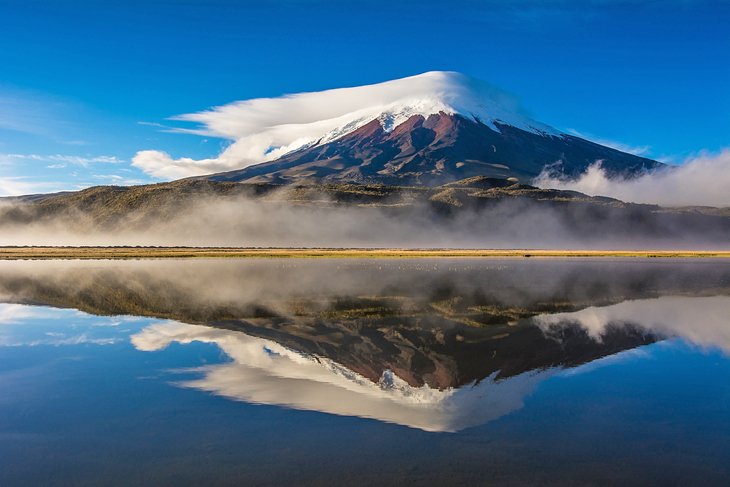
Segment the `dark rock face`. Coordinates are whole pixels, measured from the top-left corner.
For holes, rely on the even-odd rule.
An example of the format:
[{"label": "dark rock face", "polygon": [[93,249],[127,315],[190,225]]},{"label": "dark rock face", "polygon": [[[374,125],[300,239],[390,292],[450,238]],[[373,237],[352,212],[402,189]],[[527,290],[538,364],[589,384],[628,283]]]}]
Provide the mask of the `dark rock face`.
[{"label": "dark rock face", "polygon": [[597,161],[603,161],[603,166],[609,173],[629,175],[662,167],[661,163],[606,147],[571,135],[554,136],[532,133],[507,125],[498,124],[500,133],[477,121],[460,116],[441,113],[426,117],[415,115],[389,133],[385,131],[377,119],[346,135],[329,143],[307,147],[283,156],[279,159],[238,170],[204,177],[216,181],[242,181],[284,184],[303,181],[377,183],[396,185],[420,185],[433,186],[475,176],[485,176],[493,178],[515,178],[521,182],[528,182],[540,174],[546,166],[557,164],[566,175],[577,175]]}]

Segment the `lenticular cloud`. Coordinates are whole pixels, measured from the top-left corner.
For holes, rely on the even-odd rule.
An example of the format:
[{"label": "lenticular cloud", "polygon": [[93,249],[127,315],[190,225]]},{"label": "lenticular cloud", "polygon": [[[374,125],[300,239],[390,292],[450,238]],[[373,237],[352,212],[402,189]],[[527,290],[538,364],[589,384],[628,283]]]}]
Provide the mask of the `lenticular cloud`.
[{"label": "lenticular cloud", "polygon": [[375,119],[379,119],[387,131],[415,115],[426,115],[441,112],[475,117],[497,131],[494,120],[538,133],[558,134],[557,130],[526,117],[513,97],[486,83],[455,72],[428,72],[420,75],[372,85],[289,95],[276,98],[262,98],[236,102],[201,112],[173,117],[177,121],[196,123],[198,128],[173,130],[181,132],[220,137],[234,141],[216,158],[198,160],[187,158],[174,159],[164,152],[148,150],[138,152],[132,163],[149,174],[162,178],[179,178],[237,169],[277,158],[288,152],[312,144],[333,140]]},{"label": "lenticular cloud", "polygon": [[700,205],[724,207],[730,206],[730,148],[717,155],[705,155],[686,161],[683,165],[668,168],[634,178],[610,178],[601,167],[600,161],[593,165],[578,179],[567,179],[545,172],[533,182],[539,187],[577,191],[594,196],[608,196],[629,202],[655,204],[666,206],[687,206]]}]

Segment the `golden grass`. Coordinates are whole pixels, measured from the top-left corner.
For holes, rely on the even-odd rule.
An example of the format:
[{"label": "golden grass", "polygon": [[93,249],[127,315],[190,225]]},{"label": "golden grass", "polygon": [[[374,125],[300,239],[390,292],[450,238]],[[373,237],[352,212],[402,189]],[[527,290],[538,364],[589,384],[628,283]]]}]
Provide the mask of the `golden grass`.
[{"label": "golden grass", "polygon": [[206,247],[0,247],[0,259],[6,260],[29,259],[131,259],[154,258],[398,258],[459,257],[485,258],[550,257],[579,257],[674,258],[730,258],[730,251],[664,250],[556,250],[534,249],[394,249],[372,248],[228,248]]}]

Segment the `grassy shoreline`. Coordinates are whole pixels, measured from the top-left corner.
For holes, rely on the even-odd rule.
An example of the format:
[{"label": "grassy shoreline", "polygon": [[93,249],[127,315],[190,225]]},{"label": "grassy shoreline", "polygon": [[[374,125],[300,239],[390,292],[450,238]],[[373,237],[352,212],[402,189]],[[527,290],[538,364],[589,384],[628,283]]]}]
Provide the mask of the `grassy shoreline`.
[{"label": "grassy shoreline", "polygon": [[475,258],[536,257],[582,258],[613,257],[642,258],[730,258],[730,251],[698,250],[560,250],[538,249],[404,249],[364,248],[239,248],[217,247],[0,247],[0,260],[39,259],[133,259],[156,258],[418,258],[441,257],[471,257]]}]

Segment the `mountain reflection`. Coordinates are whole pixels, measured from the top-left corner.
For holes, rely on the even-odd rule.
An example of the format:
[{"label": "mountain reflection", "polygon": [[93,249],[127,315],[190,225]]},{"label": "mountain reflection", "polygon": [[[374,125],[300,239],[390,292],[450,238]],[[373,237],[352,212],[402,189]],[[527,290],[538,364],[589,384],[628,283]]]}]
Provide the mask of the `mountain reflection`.
[{"label": "mountain reflection", "polygon": [[151,351],[162,349],[171,342],[186,343],[196,341],[215,344],[231,358],[231,362],[201,368],[202,377],[181,384],[237,400],[261,404],[282,405],[298,409],[318,411],[332,414],[370,418],[431,431],[457,431],[467,427],[485,423],[521,407],[523,398],[530,393],[538,382],[555,373],[552,369],[528,372],[497,382],[493,375],[476,384],[461,388],[435,389],[425,385],[420,387],[412,386],[390,371],[385,371],[378,381],[373,381],[326,357],[314,356],[289,349],[273,341],[249,336],[244,333],[201,326],[171,322],[151,326],[131,338],[138,350]]},{"label": "mountain reflection", "polygon": [[590,307],[576,312],[538,315],[533,319],[548,335],[558,337],[566,327],[577,325],[586,331],[590,337],[599,342],[616,327],[632,327],[658,337],[679,337],[689,343],[702,347],[719,349],[730,355],[730,296],[691,297],[681,296],[668,296],[649,300],[630,300],[614,305],[602,307]]},{"label": "mountain reflection", "polygon": [[171,343],[215,343],[231,360],[201,369],[201,376],[184,385],[237,400],[376,419],[431,431],[455,431],[490,421],[518,408],[539,382],[560,371],[676,335],[695,344],[730,348],[730,264],[724,261],[502,260],[435,259],[431,260],[249,260],[0,262],[0,302],[68,307],[95,314],[144,316],[172,320],[147,327],[132,337],[133,346],[142,351],[159,351]]}]

